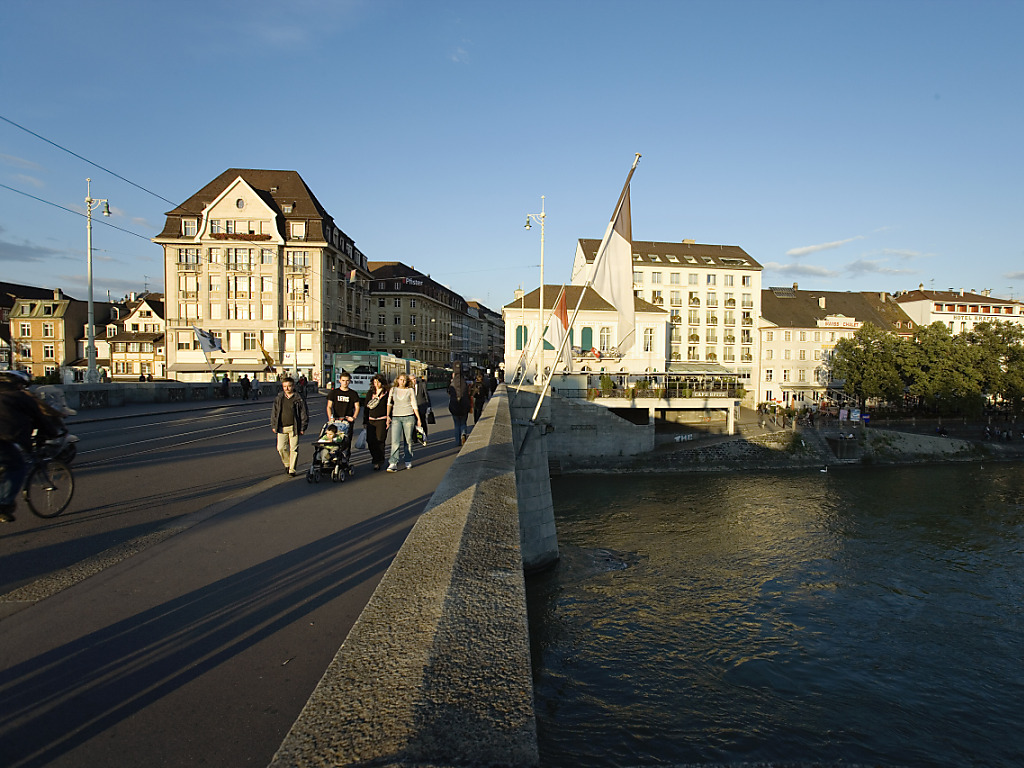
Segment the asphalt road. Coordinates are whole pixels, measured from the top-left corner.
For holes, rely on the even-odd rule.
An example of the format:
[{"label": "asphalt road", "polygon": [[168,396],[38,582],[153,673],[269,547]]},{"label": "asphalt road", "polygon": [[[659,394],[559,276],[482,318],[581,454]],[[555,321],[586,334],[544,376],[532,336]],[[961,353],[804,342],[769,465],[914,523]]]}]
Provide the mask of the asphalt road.
[{"label": "asphalt road", "polygon": [[[371,471],[366,452],[355,452],[356,476],[344,483],[310,483],[284,474],[269,426],[270,399],[255,403],[236,403],[198,412],[140,413],[137,417],[74,424],[80,448],[75,464],[76,492],[70,509],[60,519],[39,520],[20,504],[17,522],[0,528],[0,755],[4,766],[247,766],[267,764],[455,456],[450,417],[440,408],[429,447],[418,452],[413,469],[393,474]],[[300,456],[308,462],[310,442],[323,423],[323,398],[311,400],[313,419]]]}]

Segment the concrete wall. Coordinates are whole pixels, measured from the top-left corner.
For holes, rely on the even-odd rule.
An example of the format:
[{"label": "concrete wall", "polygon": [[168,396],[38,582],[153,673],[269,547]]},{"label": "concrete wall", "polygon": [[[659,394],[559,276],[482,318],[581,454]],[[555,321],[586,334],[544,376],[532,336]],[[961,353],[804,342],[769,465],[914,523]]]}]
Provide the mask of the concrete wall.
[{"label": "concrete wall", "polygon": [[[602,457],[634,456],[653,450],[655,429],[653,421],[644,425],[633,424],[614,414],[607,408],[582,399],[564,398],[556,394],[549,394],[544,401],[537,421],[544,425],[544,440],[548,457],[568,465]],[[514,422],[528,421],[536,405],[539,387],[522,387],[512,404]],[[627,406],[630,401],[624,400],[621,405]]]},{"label": "concrete wall", "polygon": [[[134,403],[192,402],[219,399],[221,390],[220,384],[181,382],[114,382],[95,384],[49,385],[39,389],[62,392],[67,406],[79,411],[93,408],[116,407]],[[278,390],[278,382],[261,382],[262,397],[274,396]],[[241,399],[242,391],[237,381],[230,381],[230,398]],[[310,384],[306,394],[318,392],[317,388]]]},{"label": "concrete wall", "polygon": [[531,768],[539,764],[517,502],[513,433],[504,386],[489,401],[477,425],[273,759],[272,768],[362,764],[499,766]]}]

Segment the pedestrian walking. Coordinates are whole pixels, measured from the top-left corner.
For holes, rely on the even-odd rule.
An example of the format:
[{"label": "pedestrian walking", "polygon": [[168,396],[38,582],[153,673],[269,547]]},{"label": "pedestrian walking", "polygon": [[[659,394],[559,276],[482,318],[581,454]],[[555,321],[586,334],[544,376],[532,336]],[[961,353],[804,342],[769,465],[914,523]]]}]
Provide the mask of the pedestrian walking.
[{"label": "pedestrian walking", "polygon": [[374,375],[367,393],[363,411],[366,431],[367,447],[370,453],[374,471],[379,471],[384,463],[388,434],[388,384],[386,378],[380,373]]},{"label": "pedestrian walking", "polygon": [[432,406],[427,385],[427,381],[425,377],[418,377],[410,375],[410,379],[412,383],[415,395],[415,401],[420,423],[424,433],[424,438],[428,437],[428,423],[429,425],[428,413],[432,411]]},{"label": "pedestrian walking", "polygon": [[474,425],[479,422],[482,410],[486,401],[489,396],[489,386],[484,382],[483,373],[478,373],[471,390],[472,394]]},{"label": "pedestrian walking", "polygon": [[455,440],[458,447],[466,443],[468,431],[467,422],[471,407],[469,388],[463,377],[460,361],[454,361],[453,366],[453,374],[447,391],[449,396],[449,410],[453,417],[455,428]]},{"label": "pedestrian walking", "polygon": [[415,394],[408,376],[403,373],[398,375],[389,393],[387,409],[388,420],[387,422],[391,437],[391,453],[387,472],[396,472],[401,456],[401,449],[404,442],[406,455],[405,468],[411,470],[413,454],[413,429],[420,426],[420,418],[415,403]]},{"label": "pedestrian walking", "polygon": [[327,417],[329,421],[345,420],[352,426],[358,416],[361,405],[361,400],[357,392],[350,388],[351,377],[349,373],[343,371],[338,378],[338,386],[328,391],[326,406]]},{"label": "pedestrian walking", "polygon": [[239,381],[243,400],[248,400],[252,388],[252,384],[247,374],[243,374]]},{"label": "pedestrian walking", "polygon": [[224,373],[222,379],[220,383],[221,391],[221,395],[223,399],[228,399],[230,390],[230,384],[227,373]]},{"label": "pedestrian walking", "polygon": [[259,400],[261,395],[261,385],[258,377],[254,375],[252,382],[252,394],[254,400]]},{"label": "pedestrian walking", "polygon": [[299,438],[308,428],[308,412],[305,401],[295,390],[295,381],[290,377],[286,377],[282,382],[282,391],[275,397],[271,417],[271,427],[277,438],[277,450],[289,476],[295,477],[298,457]]}]

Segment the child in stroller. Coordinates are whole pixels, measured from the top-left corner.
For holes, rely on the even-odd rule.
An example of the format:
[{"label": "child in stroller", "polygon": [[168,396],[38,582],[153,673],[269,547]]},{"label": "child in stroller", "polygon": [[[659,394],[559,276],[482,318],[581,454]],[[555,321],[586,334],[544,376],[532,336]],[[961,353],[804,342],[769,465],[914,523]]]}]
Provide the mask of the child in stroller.
[{"label": "child in stroller", "polygon": [[349,464],[351,445],[350,424],[346,420],[325,423],[318,438],[313,445],[314,453],[307,475],[307,482],[318,483],[322,475],[329,474],[334,482],[344,482],[347,476],[354,474],[354,468]]}]

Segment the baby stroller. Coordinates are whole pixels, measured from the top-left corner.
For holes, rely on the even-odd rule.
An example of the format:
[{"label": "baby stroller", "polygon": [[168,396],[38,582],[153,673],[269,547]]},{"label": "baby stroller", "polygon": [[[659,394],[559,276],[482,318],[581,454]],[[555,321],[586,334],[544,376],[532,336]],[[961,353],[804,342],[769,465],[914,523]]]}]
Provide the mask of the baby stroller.
[{"label": "baby stroller", "polygon": [[[322,476],[329,475],[334,482],[344,482],[347,477],[354,474],[354,469],[350,463],[351,441],[351,424],[345,420],[325,424],[313,446],[313,457],[306,475],[307,483],[318,483]],[[332,424],[337,430],[337,437],[333,437],[329,428]]]}]

